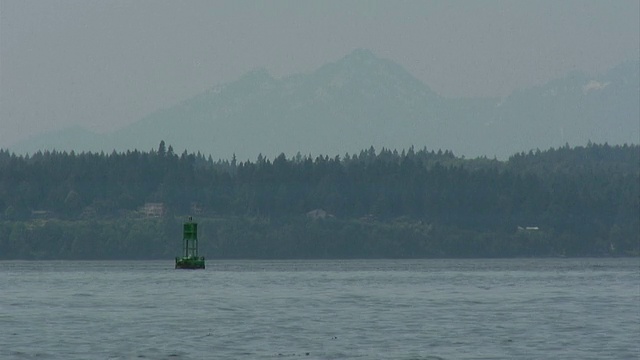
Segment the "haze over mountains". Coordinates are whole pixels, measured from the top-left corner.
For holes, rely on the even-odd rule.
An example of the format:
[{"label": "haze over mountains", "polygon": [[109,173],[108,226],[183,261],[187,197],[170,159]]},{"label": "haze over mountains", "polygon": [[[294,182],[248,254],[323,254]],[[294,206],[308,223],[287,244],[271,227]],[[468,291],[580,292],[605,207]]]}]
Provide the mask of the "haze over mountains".
[{"label": "haze over mountains", "polygon": [[313,72],[276,79],[263,69],[250,72],[234,82],[213,88],[199,95],[151,114],[131,125],[110,134],[95,134],[78,127],[40,135],[13,146],[10,150],[20,153],[30,153],[46,149],[83,151],[144,150],[156,148],[161,139],[172,146],[178,153],[185,149],[228,159],[235,153],[240,160],[254,159],[260,154],[272,158],[283,152],[290,157],[297,153],[334,156],[357,152],[370,147],[398,149],[410,147],[451,150],[457,155],[506,158],[516,152],[569,145],[583,145],[588,142],[616,144],[640,143],[640,61],[633,61],[624,63],[595,78],[582,73],[573,73],[544,85],[518,91],[503,99],[489,98],[444,98],[395,63],[378,57],[368,50],[356,50],[335,63],[326,64]]}]

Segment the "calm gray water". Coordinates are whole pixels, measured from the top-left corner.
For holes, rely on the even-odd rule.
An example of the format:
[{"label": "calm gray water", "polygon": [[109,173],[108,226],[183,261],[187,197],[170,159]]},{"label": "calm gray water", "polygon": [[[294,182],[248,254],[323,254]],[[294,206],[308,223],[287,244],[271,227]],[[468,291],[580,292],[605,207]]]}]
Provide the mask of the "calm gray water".
[{"label": "calm gray water", "polygon": [[113,262],[0,262],[0,359],[455,359],[638,359],[640,355],[640,259],[520,259],[516,260],[401,260],[309,261],[208,261],[205,271],[173,270],[173,261]]}]

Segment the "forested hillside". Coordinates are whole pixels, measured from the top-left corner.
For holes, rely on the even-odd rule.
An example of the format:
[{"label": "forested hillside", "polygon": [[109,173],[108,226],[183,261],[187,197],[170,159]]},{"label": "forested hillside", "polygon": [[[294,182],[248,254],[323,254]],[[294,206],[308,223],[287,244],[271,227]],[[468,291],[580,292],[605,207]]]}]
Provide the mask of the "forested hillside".
[{"label": "forested hillside", "polygon": [[607,256],[638,255],[640,236],[640,146],[595,145],[516,154],[507,161],[458,158],[448,151],[368,149],[352,155],[278,157],[270,160],[259,155],[256,161],[217,160],[187,151],[179,155],[162,141],[157,150],[104,153],[39,152],[31,156],[18,156],[5,150],[0,151],[0,258],[95,259],[144,258],[172,258],[180,249],[180,221],[191,214],[201,223],[202,253],[211,258],[458,257],[553,256]]}]

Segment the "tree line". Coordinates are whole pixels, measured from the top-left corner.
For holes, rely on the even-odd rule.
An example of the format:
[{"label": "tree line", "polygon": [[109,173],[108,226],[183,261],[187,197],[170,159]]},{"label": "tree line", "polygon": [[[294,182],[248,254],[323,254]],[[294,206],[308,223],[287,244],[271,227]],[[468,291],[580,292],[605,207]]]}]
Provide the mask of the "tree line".
[{"label": "tree line", "polygon": [[[466,159],[449,152],[410,148],[401,151],[369,148],[357,154],[330,157],[298,154],[288,159],[283,153],[272,159],[260,155],[253,161],[224,160],[185,151],[179,155],[162,141],[158,148],[147,152],[133,151],[105,153],[41,152],[26,156],[0,150],[0,258],[115,258],[164,257],[179,248],[179,219],[195,212],[209,232],[203,246],[215,257],[259,257],[276,258],[309,257],[576,256],[637,255],[640,241],[640,147],[636,145],[613,146],[592,144],[515,154],[506,161],[484,158]],[[148,219],[139,212],[146,203],[162,203],[163,217]]]}]

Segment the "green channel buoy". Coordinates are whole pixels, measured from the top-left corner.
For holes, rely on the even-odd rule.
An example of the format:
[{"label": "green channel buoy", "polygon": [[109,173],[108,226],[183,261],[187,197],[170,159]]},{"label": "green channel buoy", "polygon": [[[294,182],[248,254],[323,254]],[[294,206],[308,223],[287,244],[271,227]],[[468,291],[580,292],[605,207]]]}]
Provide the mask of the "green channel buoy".
[{"label": "green channel buoy", "polygon": [[197,223],[192,221],[192,217],[189,217],[189,220],[183,224],[183,256],[175,258],[175,269],[205,269],[205,258],[201,256],[198,256],[198,246],[197,227]]}]

